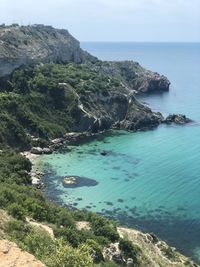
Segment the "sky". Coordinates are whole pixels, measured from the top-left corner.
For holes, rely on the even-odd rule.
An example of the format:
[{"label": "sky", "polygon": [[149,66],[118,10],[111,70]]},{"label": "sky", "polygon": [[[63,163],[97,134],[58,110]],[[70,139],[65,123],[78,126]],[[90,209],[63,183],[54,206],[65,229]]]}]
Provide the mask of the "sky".
[{"label": "sky", "polygon": [[44,24],[51,25],[58,28],[64,28],[69,30],[71,34],[81,41],[129,41],[162,42],[166,41],[171,42],[200,42],[200,0],[0,0],[0,23],[8,24],[17,23],[25,25],[30,24]]}]

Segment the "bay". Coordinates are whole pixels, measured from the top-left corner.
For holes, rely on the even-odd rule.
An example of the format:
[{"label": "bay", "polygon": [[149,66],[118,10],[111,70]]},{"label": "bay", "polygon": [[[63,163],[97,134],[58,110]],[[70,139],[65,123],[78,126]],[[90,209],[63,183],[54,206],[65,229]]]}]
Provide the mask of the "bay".
[{"label": "bay", "polygon": [[[185,254],[200,262],[200,128],[199,124],[200,120],[199,104],[200,100],[200,81],[199,77],[200,67],[200,43],[101,43],[82,43],[81,47],[103,60],[132,60],[137,61],[146,68],[156,71],[167,76],[171,83],[169,92],[141,96],[137,98],[146,103],[155,111],[160,111],[165,115],[171,113],[182,113],[195,120],[194,124],[183,126],[162,126],[150,131],[132,133],[121,131],[115,132],[84,144],[70,147],[71,151],[42,156],[38,164],[42,167],[52,171],[44,176],[47,197],[69,206],[94,211],[117,219],[122,224],[141,229],[148,232],[153,232]],[[61,176],[75,175],[92,179],[97,181],[97,185],[88,187],[70,188],[63,187]],[[104,156],[100,154],[104,150],[108,153]]]}]

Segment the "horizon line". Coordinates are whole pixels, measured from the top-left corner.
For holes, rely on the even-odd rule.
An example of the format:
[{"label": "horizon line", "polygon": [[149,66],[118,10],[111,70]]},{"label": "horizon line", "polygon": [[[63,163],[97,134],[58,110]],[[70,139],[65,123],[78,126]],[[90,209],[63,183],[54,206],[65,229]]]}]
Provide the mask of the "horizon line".
[{"label": "horizon line", "polygon": [[187,43],[196,44],[200,44],[200,41],[119,41],[115,40],[109,41],[101,41],[99,40],[95,41],[97,40],[94,41],[90,40],[86,41],[88,40],[84,40],[82,41],[78,41],[81,43],[173,43],[171,44],[176,43]]}]

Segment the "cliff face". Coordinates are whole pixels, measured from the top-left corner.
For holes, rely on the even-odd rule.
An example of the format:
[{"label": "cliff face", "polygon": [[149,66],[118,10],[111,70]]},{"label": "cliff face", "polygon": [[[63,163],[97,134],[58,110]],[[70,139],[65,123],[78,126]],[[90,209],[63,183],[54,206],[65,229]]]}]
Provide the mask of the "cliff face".
[{"label": "cliff face", "polygon": [[153,72],[142,67],[139,63],[132,61],[104,61],[99,64],[96,64],[93,68],[103,74],[109,75],[118,79],[126,86],[132,91],[135,93],[141,93],[161,91],[168,91],[169,89],[170,83],[168,79],[163,75],[158,74],[157,72]]},{"label": "cliff face", "polygon": [[[98,61],[98,59],[80,48],[80,44],[67,30],[61,29],[56,29],[50,26],[41,25],[21,26],[15,24],[10,26],[0,26],[0,77],[10,73],[15,69],[21,66],[27,66],[42,63],[67,63],[71,62],[76,63],[93,63]],[[145,69],[136,62],[131,61],[113,62],[103,62],[99,61],[99,64],[94,64],[94,70],[99,72],[102,74],[111,76],[121,80],[123,83],[136,93],[139,92],[164,91],[169,89],[170,83],[166,77]]]},{"label": "cliff face", "polygon": [[62,30],[56,29],[50,26],[39,25],[27,26],[21,26],[15,25],[7,27],[1,25],[0,30],[0,77],[10,73],[15,69],[21,66],[26,65],[30,65],[40,63],[47,63],[51,62],[56,63],[66,63],[70,62],[79,63],[95,62],[97,59],[81,49],[78,41],[66,30],[60,29]]},{"label": "cliff face", "polygon": [[158,126],[163,119],[162,114],[153,112],[149,108],[143,105],[137,101],[133,94],[126,89],[122,87],[120,91],[116,92],[112,91],[109,91],[107,96],[103,96],[102,94],[93,93],[89,92],[85,95],[80,96],[77,102],[78,111],[76,114],[76,122],[73,131],[89,131],[96,132],[107,129],[112,128],[126,129],[135,131]]}]

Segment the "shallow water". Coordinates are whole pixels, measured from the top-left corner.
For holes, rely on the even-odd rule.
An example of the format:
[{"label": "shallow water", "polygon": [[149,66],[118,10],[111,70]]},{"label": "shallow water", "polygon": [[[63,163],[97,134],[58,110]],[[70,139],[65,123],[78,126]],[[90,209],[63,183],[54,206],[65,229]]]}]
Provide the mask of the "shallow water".
[{"label": "shallow water", "polygon": [[[195,124],[184,126],[161,126],[154,130],[132,133],[121,131],[115,132],[111,135],[77,146],[72,146],[70,152],[42,156],[38,164],[51,171],[45,175],[46,192],[49,197],[57,201],[71,206],[94,211],[116,218],[122,223],[148,231],[152,231],[172,245],[177,247],[181,251],[200,262],[200,128],[199,124],[200,118],[199,106],[200,96],[200,81],[199,77],[200,65],[200,44],[173,44],[107,43],[83,43],[82,47],[102,59],[112,60],[133,59],[140,62],[145,67],[166,75],[172,83],[169,93],[157,94],[139,97],[141,100],[147,102],[154,110],[158,110],[165,114],[174,112],[183,113],[195,120]],[[62,177],[67,175],[75,175],[93,179],[98,182],[97,186],[73,188],[63,188]],[[104,150],[108,153],[104,156],[99,154]]]}]

